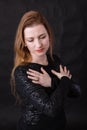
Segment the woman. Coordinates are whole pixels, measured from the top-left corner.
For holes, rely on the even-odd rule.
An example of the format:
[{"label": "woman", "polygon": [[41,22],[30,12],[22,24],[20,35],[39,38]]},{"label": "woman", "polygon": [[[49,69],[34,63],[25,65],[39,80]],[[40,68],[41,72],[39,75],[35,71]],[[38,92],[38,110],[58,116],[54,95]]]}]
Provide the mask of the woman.
[{"label": "woman", "polygon": [[21,112],[21,116],[18,123],[18,130],[52,130],[65,129],[66,120],[64,110],[64,102],[67,96],[72,97],[78,96],[80,93],[79,89],[79,85],[78,85],[72,81],[72,76],[70,72],[67,68],[66,66],[62,66],[60,62],[60,60],[57,56],[52,54],[53,40],[53,35],[50,27],[47,21],[43,15],[40,12],[36,11],[29,11],[24,14],[19,24],[17,31],[14,45],[15,55],[14,62],[14,66],[12,71],[12,75],[11,79],[12,83],[12,91],[18,102],[19,101],[20,102]]}]

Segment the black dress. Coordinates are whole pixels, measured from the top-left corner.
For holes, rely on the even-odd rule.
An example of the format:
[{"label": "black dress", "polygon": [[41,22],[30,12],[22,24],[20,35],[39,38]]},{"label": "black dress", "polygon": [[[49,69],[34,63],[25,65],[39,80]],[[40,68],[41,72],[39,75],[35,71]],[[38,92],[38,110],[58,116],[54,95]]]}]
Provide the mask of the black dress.
[{"label": "black dress", "polygon": [[[63,130],[65,129],[66,121],[64,109],[64,101],[68,95],[72,97],[78,96],[80,93],[80,87],[74,82],[68,78],[66,77],[62,77],[62,79],[60,80],[55,76],[51,73],[51,69],[53,69],[57,71],[59,71],[59,67],[60,61],[57,56],[54,55],[54,61],[52,61],[49,55],[47,55],[48,61],[48,65],[43,65],[35,63],[28,63],[27,65],[23,65],[19,66],[16,68],[14,73],[16,86],[16,90],[20,97],[21,97],[22,101],[21,106],[20,104],[21,110],[21,116],[18,123],[18,130]],[[52,78],[51,87],[46,88],[37,84],[31,83],[33,82],[29,79],[27,77],[26,71],[30,68],[35,70],[41,72],[41,67],[43,67],[51,77]]]}]

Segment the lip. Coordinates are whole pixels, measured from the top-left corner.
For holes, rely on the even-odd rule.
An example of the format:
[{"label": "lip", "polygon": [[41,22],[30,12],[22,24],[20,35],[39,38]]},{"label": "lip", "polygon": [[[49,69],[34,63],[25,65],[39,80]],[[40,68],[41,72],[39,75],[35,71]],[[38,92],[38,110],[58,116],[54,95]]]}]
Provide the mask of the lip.
[{"label": "lip", "polygon": [[36,50],[36,52],[40,52],[38,53],[43,52],[44,49],[43,48],[41,49]]}]

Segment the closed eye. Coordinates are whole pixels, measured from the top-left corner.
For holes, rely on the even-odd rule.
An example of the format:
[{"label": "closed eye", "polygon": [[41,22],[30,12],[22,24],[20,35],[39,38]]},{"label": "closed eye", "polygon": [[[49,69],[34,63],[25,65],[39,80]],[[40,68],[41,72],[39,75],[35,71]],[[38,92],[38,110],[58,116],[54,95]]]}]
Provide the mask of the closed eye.
[{"label": "closed eye", "polygon": [[40,39],[42,39],[46,38],[46,35],[42,36],[40,36]]},{"label": "closed eye", "polygon": [[33,42],[33,39],[29,39],[26,41],[30,42]]}]

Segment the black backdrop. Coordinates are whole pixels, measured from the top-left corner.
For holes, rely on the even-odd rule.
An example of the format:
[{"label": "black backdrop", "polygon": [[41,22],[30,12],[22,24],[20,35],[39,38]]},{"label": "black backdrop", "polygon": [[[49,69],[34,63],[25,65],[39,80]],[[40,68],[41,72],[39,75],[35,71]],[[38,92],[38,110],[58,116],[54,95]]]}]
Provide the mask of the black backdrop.
[{"label": "black backdrop", "polygon": [[16,130],[16,123],[18,119],[20,113],[19,112],[19,107],[14,105],[15,100],[11,93],[10,88],[10,75],[13,65],[13,46],[15,34],[17,27],[18,24],[21,17],[26,11],[31,10],[40,10],[46,17],[50,23],[53,29],[55,36],[54,52],[61,57],[62,63],[68,66],[68,67],[71,71],[73,75],[77,77],[80,83],[82,93],[80,98],[76,99],[67,99],[67,103],[65,108],[66,112],[67,120],[67,130],[76,129],[82,130],[86,130],[87,128],[87,94],[86,96],[87,90],[86,76],[87,74],[87,62],[86,58],[87,54],[87,17],[86,19],[87,11],[87,7],[86,0],[50,0],[52,1],[48,0],[47,1],[43,0],[17,0],[19,1],[13,0],[0,0],[0,54],[0,86],[0,130],[12,130]]}]

